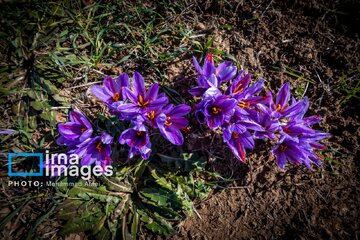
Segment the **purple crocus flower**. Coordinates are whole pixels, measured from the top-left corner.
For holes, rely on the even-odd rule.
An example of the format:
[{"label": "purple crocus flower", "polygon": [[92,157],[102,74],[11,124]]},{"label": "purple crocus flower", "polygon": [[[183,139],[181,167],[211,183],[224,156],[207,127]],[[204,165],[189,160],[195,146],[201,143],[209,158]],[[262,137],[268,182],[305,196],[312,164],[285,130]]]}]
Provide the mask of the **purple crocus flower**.
[{"label": "purple crocus flower", "polygon": [[246,162],[246,159],[245,148],[250,149],[254,148],[254,141],[249,131],[247,131],[247,128],[240,124],[232,124],[224,129],[223,136],[224,140],[230,148],[235,156],[240,160],[243,162]]},{"label": "purple crocus flower", "polygon": [[[262,139],[267,138],[271,140],[275,140],[276,139],[276,135],[275,134],[278,130],[280,126],[279,120],[277,118],[273,118],[271,115],[271,111],[262,111],[260,110],[257,114],[257,121],[263,128],[263,130],[257,131],[255,131],[254,136],[255,138]],[[268,109],[264,105],[260,104],[259,103],[258,108],[259,109],[265,108]]]},{"label": "purple crocus flower", "polygon": [[111,145],[113,142],[113,137],[108,134],[104,132],[100,135],[102,136],[97,136],[93,138],[88,139],[78,145],[78,149],[74,152],[82,158],[80,164],[83,165],[90,165],[94,163],[101,166],[104,170],[105,166],[112,164],[111,163],[111,158],[112,150]]},{"label": "purple crocus flower", "polygon": [[244,117],[239,111],[235,111],[232,117],[230,118],[229,122],[225,122],[223,125],[223,134],[224,142],[229,146],[233,153],[237,158],[243,162],[246,162],[245,155],[245,149],[251,149],[255,147],[253,137],[249,130],[260,131],[264,130],[259,124],[249,118]]},{"label": "purple crocus flower", "polygon": [[211,129],[214,129],[220,126],[225,122],[229,121],[230,117],[232,116],[234,112],[234,108],[237,102],[236,100],[224,95],[220,95],[208,101],[204,104],[204,109],[203,111],[205,119],[208,125]]},{"label": "purple crocus flower", "polygon": [[233,82],[228,88],[226,93],[230,95],[235,97],[238,95],[243,93],[247,88],[251,80],[251,74],[245,74],[245,76],[243,71],[240,71],[237,76]]},{"label": "purple crocus flower", "polygon": [[255,119],[258,112],[256,108],[259,104],[269,103],[268,96],[264,97],[260,96],[254,96],[263,90],[263,80],[258,81],[250,86],[249,85],[251,78],[251,74],[243,75],[243,72],[240,72],[237,77],[227,90],[226,93],[235,98],[238,102],[236,108],[236,110],[240,112],[244,115],[251,115]]},{"label": "purple crocus flower", "polygon": [[282,137],[282,138],[286,138],[291,140],[295,142],[299,142],[299,138],[298,137],[303,135],[306,134],[311,134],[315,132],[314,130],[303,124],[303,121],[293,119],[291,120],[285,124],[282,124],[280,129],[280,133]]},{"label": "purple crocus flower", "polygon": [[197,72],[201,75],[197,76],[198,86],[191,89],[188,91],[194,96],[201,96],[208,88],[213,87],[220,87],[221,83],[231,80],[236,74],[237,69],[235,65],[234,67],[231,62],[227,61],[220,64],[216,68],[211,53],[206,56],[203,67],[201,67],[195,57],[193,57],[193,63]]},{"label": "purple crocus flower", "polygon": [[162,107],[167,104],[168,98],[163,94],[158,95],[159,87],[157,83],[155,83],[147,90],[145,89],[145,85],[143,77],[136,71],[133,78],[133,92],[127,87],[124,88],[124,93],[130,102],[118,106],[116,110],[123,114],[131,117],[132,119],[138,113],[142,114]]},{"label": "purple crocus flower", "polygon": [[210,77],[210,75],[215,74],[217,78],[218,78],[220,83],[225,82],[230,80],[236,75],[237,67],[232,65],[233,64],[229,61],[225,61],[218,65],[218,67],[215,67],[214,61],[212,55],[212,53],[208,53],[205,59],[203,67],[201,67],[195,57],[193,57],[193,63],[198,73],[206,78]]},{"label": "purple crocus flower", "polygon": [[220,85],[219,79],[217,78],[215,74],[211,74],[210,76],[206,78],[206,77],[201,75],[197,77],[198,84],[199,85],[189,90],[189,93],[193,95],[193,96],[200,97],[210,88],[214,88],[212,91],[216,90],[219,91],[218,89]]},{"label": "purple crocus flower", "polygon": [[57,143],[60,145],[72,146],[84,141],[88,139],[92,136],[93,131],[91,123],[88,121],[86,117],[79,112],[74,110],[70,112],[70,122],[62,123],[61,122],[58,126],[58,130],[61,136],[57,139]]},{"label": "purple crocus flower", "polygon": [[119,138],[119,143],[122,144],[126,144],[130,147],[129,154],[129,158],[131,158],[135,155],[136,155],[140,154],[144,159],[148,159],[150,155],[151,151],[151,144],[150,139],[148,133],[148,131],[143,123],[144,121],[141,116],[138,116],[136,120],[133,123],[134,127],[123,131]]},{"label": "purple crocus flower", "polygon": [[276,161],[279,167],[282,169],[284,168],[287,160],[288,160],[293,164],[299,165],[303,162],[306,157],[305,153],[302,148],[301,144],[298,143],[288,139],[284,139],[284,140],[279,142],[274,148],[272,152],[276,157]]},{"label": "purple crocus flower", "polygon": [[296,99],[293,99],[293,103],[289,106],[290,92],[290,86],[289,82],[287,82],[281,87],[276,96],[276,100],[274,103],[273,98],[273,97],[270,91],[269,90],[267,94],[269,98],[270,109],[271,108],[273,112],[273,116],[287,118],[295,116],[300,114],[300,115],[305,113],[304,110],[305,108],[307,111],[308,102],[308,98],[306,97],[298,102],[294,101]]},{"label": "purple crocus flower", "polygon": [[291,163],[299,165],[300,164],[304,164],[307,168],[311,168],[310,162],[318,166],[322,166],[321,165],[320,157],[313,151],[316,150],[321,150],[325,148],[325,146],[316,141],[318,141],[330,136],[330,134],[321,132],[322,131],[317,131],[313,130],[312,133],[308,134],[304,133],[299,135],[298,141],[293,141],[292,139],[284,137],[279,141],[278,145],[274,148],[272,152],[276,156],[276,160],[280,168],[283,169],[286,163],[286,160],[289,160]]},{"label": "purple crocus flower", "polygon": [[318,142],[317,141],[321,140],[330,136],[330,134],[319,131],[314,131],[314,133],[306,135],[299,137],[299,142],[301,142],[304,147],[304,152],[306,156],[304,163],[310,170],[310,163],[312,163],[319,167],[322,165],[321,161],[322,157],[314,152],[316,150],[324,150],[326,146]]},{"label": "purple crocus flower", "polygon": [[163,136],[173,144],[176,145],[183,145],[184,139],[180,129],[183,129],[187,127],[189,123],[187,119],[182,116],[187,115],[192,109],[187,105],[183,104],[175,107],[171,104],[164,108],[161,114],[156,118],[156,122],[159,129]]},{"label": "purple crocus flower", "polygon": [[104,78],[104,86],[95,85],[91,87],[91,91],[97,98],[110,106],[115,102],[123,101],[126,99],[123,95],[123,90],[122,92],[123,87],[128,87],[129,85],[129,78],[127,74],[123,73],[115,80],[112,78],[108,76]]}]

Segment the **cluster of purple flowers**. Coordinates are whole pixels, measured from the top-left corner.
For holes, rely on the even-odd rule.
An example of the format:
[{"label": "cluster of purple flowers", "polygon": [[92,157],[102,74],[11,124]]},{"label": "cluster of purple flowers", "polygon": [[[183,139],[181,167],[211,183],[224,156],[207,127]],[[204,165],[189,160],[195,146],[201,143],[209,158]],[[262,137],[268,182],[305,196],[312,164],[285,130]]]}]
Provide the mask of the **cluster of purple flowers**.
[{"label": "cluster of purple flowers", "polygon": [[[183,104],[176,106],[172,104],[168,104],[168,99],[163,92],[159,94],[159,86],[156,82],[146,89],[143,77],[136,71],[130,88],[130,79],[126,73],[121,74],[116,80],[110,77],[105,77],[103,86],[95,85],[90,90],[96,97],[107,105],[111,114],[117,116],[120,120],[130,122],[130,127],[121,133],[118,142],[130,146],[129,159],[136,155],[141,155],[142,158],[148,159],[151,153],[151,144],[149,134],[149,128],[158,129],[165,138],[173,144],[178,145],[182,145],[184,140],[181,130],[188,126],[188,121],[184,116],[190,112],[191,108],[187,105]],[[68,153],[76,153],[82,158],[81,165],[90,165],[94,163],[104,166],[111,164],[111,158],[113,137],[103,132],[94,137],[92,125],[79,111],[72,111],[70,114],[70,122],[63,123],[58,126],[60,136],[57,141],[58,144],[67,146],[69,150]]]},{"label": "cluster of purple flowers", "polygon": [[67,154],[76,154],[83,159],[81,159],[81,165],[90,165],[94,163],[104,168],[112,162],[110,158],[112,151],[111,145],[113,142],[113,137],[107,133],[104,132],[97,136],[93,136],[94,131],[92,125],[85,116],[78,111],[70,111],[70,122],[62,123],[58,125],[60,136],[57,140],[57,145],[64,145],[68,147],[68,151]]},{"label": "cluster of purple flowers", "polygon": [[[197,81],[199,85],[189,90],[194,97],[201,97],[201,101],[195,106],[195,116],[199,123],[206,124],[211,130],[220,129],[223,134],[223,139],[237,158],[242,161],[246,161],[246,150],[255,148],[255,139],[267,139],[274,143],[273,153],[280,168],[284,168],[287,161],[298,165],[303,164],[310,169],[312,163],[321,167],[320,158],[315,151],[325,148],[319,141],[329,136],[329,134],[315,130],[310,126],[321,121],[321,116],[304,117],[309,107],[309,101],[307,97],[298,101],[293,96],[290,103],[290,83],[285,83],[274,98],[269,90],[265,96],[258,95],[264,90],[263,79],[251,84],[251,76],[243,71],[237,72],[237,67],[230,62],[226,61],[216,66],[211,54],[207,54],[202,67],[193,56],[193,62],[198,73]],[[103,86],[96,85],[91,88],[92,93],[99,99],[107,105],[111,114],[116,116],[122,121],[130,122],[130,127],[121,133],[118,142],[129,146],[129,158],[138,155],[147,160],[151,153],[150,129],[158,129],[165,139],[176,145],[182,145],[184,140],[181,130],[186,128],[190,122],[184,117],[192,109],[187,105],[183,104],[176,106],[168,104],[169,100],[164,93],[159,93],[159,86],[156,82],[146,89],[143,77],[136,71],[130,84],[129,76],[125,73],[121,74],[116,80],[110,77],[105,77]],[[103,132],[96,134],[90,122],[79,111],[70,111],[70,121],[58,125],[60,136],[57,140],[57,144],[68,146],[69,154],[74,153],[81,157],[81,165],[90,165],[94,163],[103,167],[111,164],[112,145],[114,140],[110,134]],[[230,82],[226,88],[224,83]]]},{"label": "cluster of purple flowers", "polygon": [[[304,164],[310,169],[310,162],[320,167],[321,163],[319,158],[314,151],[325,147],[317,141],[329,136],[330,135],[310,128],[310,125],[317,123],[322,119],[318,116],[313,116],[304,118],[304,115],[308,109],[309,103],[307,98],[297,101],[293,97],[291,105],[288,104],[290,97],[290,87],[289,83],[284,84],[278,93],[274,103],[273,96],[269,90],[266,96],[257,95],[263,90],[263,79],[251,85],[250,86],[251,76],[241,71],[237,74],[237,68],[230,62],[225,61],[216,67],[210,52],[206,57],[202,68],[194,57],[193,62],[198,75],[197,79],[198,85],[189,91],[194,96],[203,98],[196,106],[195,115],[199,123],[206,123],[210,129],[220,129],[223,133],[223,139],[238,159],[245,162],[246,149],[254,149],[254,139],[269,139],[276,144],[272,151],[280,168],[284,168],[287,160],[296,164]],[[224,90],[223,83],[230,81],[232,83]]]}]

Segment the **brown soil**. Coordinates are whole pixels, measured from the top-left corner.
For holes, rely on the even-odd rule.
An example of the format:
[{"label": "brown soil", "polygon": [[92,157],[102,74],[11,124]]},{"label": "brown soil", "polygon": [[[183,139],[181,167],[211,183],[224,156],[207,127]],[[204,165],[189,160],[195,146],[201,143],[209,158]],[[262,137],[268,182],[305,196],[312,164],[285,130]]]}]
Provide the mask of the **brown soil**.
[{"label": "brown soil", "polygon": [[[197,213],[178,226],[179,233],[169,239],[301,239],[358,239],[360,234],[359,229],[360,190],[359,183],[359,142],[360,128],[357,101],[351,101],[346,105],[341,105],[341,92],[337,91],[340,77],[360,67],[359,32],[355,30],[360,18],[337,14],[336,11],[360,11],[359,3],[349,1],[343,4],[312,1],[294,1],[287,3],[280,1],[258,1],[254,3],[240,2],[236,7],[237,11],[231,12],[223,8],[199,6],[204,11],[209,13],[199,17],[199,31],[208,34],[216,34],[214,46],[229,52],[238,59],[242,67],[255,74],[257,78],[264,78],[269,89],[277,90],[286,80],[291,82],[293,94],[298,87],[304,89],[304,80],[291,77],[283,71],[273,71],[271,66],[275,65],[282,69],[286,66],[300,71],[304,78],[317,82],[308,86],[306,93],[312,101],[309,114],[319,113],[325,118],[318,128],[330,132],[333,136],[326,141],[329,151],[325,152],[324,169],[307,170],[303,167],[287,166],[285,171],[280,171],[268,152],[269,146],[258,141],[259,150],[248,153],[248,166],[235,161],[219,136],[208,141],[214,141],[213,147],[207,147],[206,153],[213,161],[210,167],[225,176],[234,178],[239,180],[218,189],[207,199],[196,203]],[[189,84],[189,80],[181,77],[176,69],[184,67],[176,64],[169,67],[169,75],[175,72],[173,79],[175,86]],[[220,30],[223,24],[233,25],[232,30]],[[199,142],[199,140],[190,138],[188,142]],[[359,80],[359,73],[353,78]],[[190,84],[196,84],[193,79]],[[243,21],[244,18],[253,20]]]}]

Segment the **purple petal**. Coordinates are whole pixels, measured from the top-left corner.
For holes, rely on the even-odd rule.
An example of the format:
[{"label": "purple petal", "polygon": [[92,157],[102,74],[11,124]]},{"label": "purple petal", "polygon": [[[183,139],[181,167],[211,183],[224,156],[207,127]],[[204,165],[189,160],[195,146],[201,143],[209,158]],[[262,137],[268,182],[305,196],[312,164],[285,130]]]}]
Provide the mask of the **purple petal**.
[{"label": "purple petal", "polygon": [[172,109],[171,111],[167,112],[167,114],[173,117],[179,116],[183,116],[187,114],[191,111],[191,107],[185,104],[180,104],[182,105],[179,105],[173,108]]},{"label": "purple petal", "polygon": [[146,160],[150,157],[151,151],[151,145],[150,140],[146,145],[138,149],[139,153],[141,154],[142,158]]},{"label": "purple petal", "polygon": [[106,133],[102,133],[101,138],[101,142],[104,144],[112,144],[113,142],[113,137],[110,135]]},{"label": "purple petal", "polygon": [[198,84],[200,87],[209,88],[210,86],[209,81],[208,83],[207,77],[206,77],[202,75],[201,75],[197,77],[197,80]]},{"label": "purple petal", "polygon": [[322,119],[322,117],[318,115],[314,115],[303,119],[305,125],[307,125],[307,126],[315,124],[321,121]]},{"label": "purple petal", "polygon": [[114,94],[120,91],[120,86],[116,81],[115,83],[114,79],[108,76],[106,78],[105,76],[104,83],[105,89],[109,91],[107,92],[111,95],[115,95]]},{"label": "purple petal", "polygon": [[104,92],[104,88],[98,85],[95,85],[91,87],[91,91],[95,96],[96,97],[100,100],[106,103],[110,102],[111,96]]},{"label": "purple petal", "polygon": [[235,106],[237,102],[236,99],[230,99],[225,96],[222,96],[216,99],[216,105],[220,107],[224,112],[227,112],[233,109],[234,109]]},{"label": "purple petal", "polygon": [[127,98],[132,102],[135,104],[137,104],[138,100],[137,96],[135,96],[133,92],[127,87],[124,87],[123,90],[123,95]]},{"label": "purple petal", "polygon": [[183,136],[181,132],[178,128],[170,126],[168,127],[164,127],[164,125],[160,127],[159,128],[159,129],[163,136],[169,141],[173,144],[176,145],[182,145],[184,141],[184,140]]},{"label": "purple petal", "polygon": [[203,75],[207,76],[211,76],[213,73],[215,76],[216,71],[215,67],[213,67],[215,66],[209,63],[205,63],[203,67]]},{"label": "purple petal", "polygon": [[0,134],[9,135],[14,134],[12,133],[18,132],[16,130],[8,129],[6,129],[0,128]]},{"label": "purple petal", "polygon": [[276,107],[280,106],[283,110],[284,107],[288,102],[290,98],[290,86],[289,82],[286,82],[281,88],[278,93],[276,97]]},{"label": "purple petal", "polygon": [[168,98],[166,97],[161,97],[163,98],[159,98],[154,101],[150,102],[148,105],[149,109],[155,109],[160,108],[168,103]]},{"label": "purple petal", "polygon": [[252,149],[256,146],[255,145],[253,138],[249,132],[247,131],[245,132],[239,136],[239,138],[244,148]]},{"label": "purple petal", "polygon": [[159,87],[157,83],[154,83],[147,92],[145,96],[145,100],[147,100],[151,102],[151,101],[155,100],[158,94]]},{"label": "purple petal", "polygon": [[189,93],[192,95],[196,97],[199,97],[203,95],[207,89],[208,88],[200,87],[195,87],[191,89],[190,88]]},{"label": "purple petal", "polygon": [[247,95],[249,96],[254,95],[258,93],[263,90],[263,84],[264,80],[259,80],[259,81],[251,85],[246,91]]},{"label": "purple petal", "polygon": [[96,160],[96,158],[92,157],[92,154],[86,154],[86,156],[85,154],[81,160],[80,165],[83,166],[88,166],[93,164]]},{"label": "purple petal", "polygon": [[284,169],[284,168],[286,164],[286,155],[284,153],[280,152],[281,153],[275,154],[276,158],[276,162],[280,168],[280,169]]},{"label": "purple petal", "polygon": [[220,90],[218,88],[214,87],[211,87],[207,89],[203,95],[203,99],[213,98],[221,95],[222,94]]},{"label": "purple petal", "polygon": [[83,132],[79,138],[80,143],[81,142],[84,141],[92,136],[93,133],[93,129],[91,128],[89,128]]},{"label": "purple petal", "polygon": [[225,82],[231,80],[236,75],[237,67],[233,66],[231,66],[231,62],[222,62],[218,67],[216,71],[218,72],[218,76],[221,80],[221,82]]},{"label": "purple petal", "polygon": [[216,76],[215,74],[211,74],[209,78],[207,79],[209,84],[211,87],[216,87],[217,89],[220,85],[220,81]]},{"label": "purple petal", "polygon": [[129,76],[125,73],[124,73],[118,76],[118,82],[121,88],[122,87],[129,87],[130,83],[129,85]]},{"label": "purple petal", "polygon": [[305,106],[307,101],[304,99],[287,108],[282,112],[283,116],[283,117],[287,117],[289,118],[293,116],[298,116],[296,115],[302,116],[306,113],[302,112],[304,111],[304,106]]},{"label": "purple petal", "polygon": [[144,80],[141,74],[137,72],[135,72],[133,77],[133,81],[134,91],[135,95],[140,96],[138,95],[144,96],[145,86]]},{"label": "purple petal", "polygon": [[203,75],[203,71],[195,57],[193,55],[192,59],[194,66],[197,72],[201,75]]},{"label": "purple petal", "polygon": [[181,117],[172,117],[170,121],[174,127],[181,129],[185,128],[189,125],[189,121],[185,118]]},{"label": "purple petal", "polygon": [[71,122],[69,122],[65,123],[59,124],[58,129],[59,133],[66,138],[70,140],[77,140],[80,136],[82,132],[83,125]]}]

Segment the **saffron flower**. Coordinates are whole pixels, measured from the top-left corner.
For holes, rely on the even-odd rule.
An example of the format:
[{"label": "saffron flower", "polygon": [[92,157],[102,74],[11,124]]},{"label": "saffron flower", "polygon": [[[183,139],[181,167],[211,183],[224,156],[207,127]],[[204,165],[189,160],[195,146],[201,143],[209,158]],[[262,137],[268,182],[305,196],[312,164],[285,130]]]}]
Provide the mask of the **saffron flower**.
[{"label": "saffron flower", "polygon": [[270,91],[264,96],[258,96],[263,89],[263,79],[250,85],[251,79],[251,74],[246,74],[242,71],[240,71],[224,93],[222,83],[232,79],[236,74],[236,68],[227,62],[221,63],[216,69],[211,53],[205,59],[202,68],[193,56],[193,62],[196,70],[199,74],[197,78],[198,85],[190,90],[191,95],[203,98],[196,106],[195,116],[200,124],[207,123],[210,129],[215,129],[220,128],[223,133],[223,137],[224,141],[232,151],[235,157],[245,163],[246,149],[250,149],[254,148],[254,138],[261,139],[268,139],[276,145],[272,151],[275,155],[280,168],[284,167],[287,161],[296,164],[305,164],[309,169],[312,164],[320,166],[320,160],[318,156],[314,151],[321,149],[323,145],[316,141],[329,135],[315,130],[310,127],[321,120],[321,116],[313,116],[304,118],[309,106],[309,101],[307,97],[298,101],[294,98],[290,101],[291,97],[290,92],[290,85],[288,82],[283,85],[278,92],[274,100]]},{"label": "saffron flower", "polygon": [[133,123],[133,127],[123,131],[119,138],[119,143],[122,144],[126,144],[130,147],[129,154],[129,158],[131,158],[135,155],[136,155],[140,154],[144,159],[148,159],[150,155],[151,151],[151,144],[149,136],[148,131],[144,124],[144,119],[140,116],[139,115],[135,122],[134,120]]},{"label": "saffron flower", "polygon": [[287,160],[291,163],[298,165],[303,164],[308,168],[311,169],[311,163],[319,167],[323,166],[321,162],[321,157],[313,151],[318,150],[324,150],[325,146],[316,141],[321,140],[330,136],[330,134],[319,131],[313,131],[313,133],[307,135],[299,136],[299,141],[294,141],[288,138],[284,138],[276,145],[272,151],[276,158],[277,163],[282,170],[287,162]]},{"label": "saffron flower", "polygon": [[[289,105],[290,95],[290,86],[287,81],[281,88],[277,94],[275,101],[275,103],[270,92],[266,95],[270,96],[269,103],[269,107],[259,106],[259,108],[263,117],[261,124],[271,126],[270,122],[278,121],[279,125],[277,129],[273,128],[268,133],[260,132],[256,132],[257,136],[262,137],[268,136],[271,139],[278,142],[271,152],[276,156],[276,161],[280,168],[284,168],[287,161],[291,163],[299,165],[304,164],[307,168],[311,169],[311,163],[321,167],[320,157],[314,152],[317,150],[322,150],[325,146],[318,142],[318,141],[331,135],[315,130],[310,127],[321,120],[321,116],[312,116],[304,118],[309,106],[309,101],[307,97],[298,101],[294,98],[292,98],[291,105]],[[272,137],[277,136],[277,138]]]},{"label": "saffron flower", "polygon": [[105,103],[109,106],[111,107],[111,105],[115,102],[123,101],[127,99],[123,96],[123,87],[128,87],[129,85],[129,78],[127,74],[123,73],[115,80],[112,78],[108,76],[104,78],[104,86],[95,85],[91,87],[91,91],[97,98]]},{"label": "saffron flower", "polygon": [[[275,132],[277,132],[280,127],[280,124],[278,119],[277,118],[273,118],[269,113],[265,111],[263,112],[259,111],[257,114],[257,123],[263,127],[263,130],[259,130],[254,132],[254,137],[258,139],[263,139],[267,138],[271,140],[276,140],[276,137]],[[265,106],[261,104],[257,106],[264,109],[265,107]]]},{"label": "saffron flower", "polygon": [[184,139],[180,129],[183,129],[187,127],[189,123],[187,119],[183,116],[189,113],[192,109],[187,105],[184,104],[173,107],[175,106],[171,104],[164,108],[161,114],[156,118],[156,122],[159,129],[162,135],[170,142],[175,145],[183,145]]},{"label": "saffron flower", "polygon": [[215,74],[217,78],[218,78],[220,83],[225,82],[230,80],[235,76],[237,71],[237,67],[232,65],[233,64],[229,61],[225,61],[220,64],[216,67],[215,66],[214,61],[212,55],[212,53],[210,53],[206,56],[203,67],[201,67],[195,57],[193,57],[193,63],[198,73],[206,78],[210,77],[213,74]]},{"label": "saffron flower", "polygon": [[104,169],[106,166],[111,164],[111,159],[112,149],[111,145],[113,142],[113,137],[108,134],[104,132],[99,136],[92,138],[90,138],[83,142],[78,145],[78,149],[74,152],[82,158],[80,164],[83,165],[91,165],[94,163],[100,166]]},{"label": "saffron flower", "polygon": [[131,90],[127,87],[124,88],[124,93],[130,102],[118,106],[116,111],[118,111],[126,116],[134,117],[134,114],[138,113],[143,114],[148,112],[162,107],[168,103],[168,98],[163,94],[158,94],[159,88],[158,84],[154,83],[148,90],[145,89],[145,85],[143,77],[137,72],[135,72],[133,78],[133,90]]},{"label": "saffron flower", "polygon": [[93,132],[93,129],[91,124],[84,115],[83,115],[79,112],[74,110],[69,113],[70,118],[70,122],[62,123],[61,122],[58,126],[58,130],[61,136],[57,139],[57,143],[60,145],[73,146],[88,139],[92,136]]},{"label": "saffron flower", "polygon": [[288,160],[292,163],[298,165],[299,165],[304,161],[305,157],[304,152],[299,144],[299,143],[289,140],[285,139],[285,140],[280,142],[276,145],[272,151],[272,152],[276,157],[276,161],[279,167],[282,169],[284,168],[287,161]]},{"label": "saffron flower", "polygon": [[243,162],[246,162],[245,149],[246,148],[250,149],[254,148],[254,141],[249,131],[244,130],[241,126],[242,125],[233,124],[235,125],[231,125],[224,130],[224,141],[229,147],[237,158]]},{"label": "saffron flower", "polygon": [[214,129],[223,125],[225,121],[229,121],[234,112],[234,108],[236,104],[237,103],[235,99],[230,99],[226,96],[224,95],[220,95],[208,101],[204,104],[204,115],[207,123],[210,128],[210,129]]},{"label": "saffron flower", "polygon": [[237,69],[235,65],[234,67],[231,62],[227,61],[223,62],[216,67],[211,53],[206,56],[203,67],[201,67],[195,57],[193,57],[193,63],[199,75],[197,78],[198,84],[199,85],[189,90],[190,94],[194,96],[200,97],[208,88],[213,87],[219,88],[223,82],[229,81],[235,77]]},{"label": "saffron flower", "polygon": [[275,102],[273,101],[273,97],[270,91],[269,90],[267,94],[269,99],[270,107],[273,111],[273,115],[276,117],[288,118],[299,114],[304,114],[304,111],[303,111],[308,103],[308,101],[307,97],[297,102],[293,100],[291,105],[289,105],[290,95],[290,86],[289,82],[286,82],[280,89],[277,94]]}]

